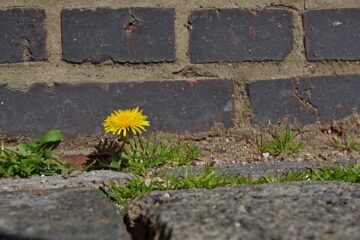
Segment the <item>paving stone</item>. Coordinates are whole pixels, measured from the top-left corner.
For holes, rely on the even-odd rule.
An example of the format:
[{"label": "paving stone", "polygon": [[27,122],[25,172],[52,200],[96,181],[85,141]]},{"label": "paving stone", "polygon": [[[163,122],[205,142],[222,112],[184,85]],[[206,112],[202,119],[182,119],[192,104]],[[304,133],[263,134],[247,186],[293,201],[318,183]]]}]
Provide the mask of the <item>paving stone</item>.
[{"label": "paving stone", "polygon": [[210,190],[200,189],[184,191],[153,192],[137,199],[131,205],[125,218],[127,223],[131,228],[133,239],[158,239],[276,239],[360,239],[360,210],[360,189],[358,184],[351,184],[339,182],[288,182],[290,183],[253,185],[246,185],[228,188],[221,188]]},{"label": "paving stone", "polygon": [[360,33],[360,8],[355,8],[353,9],[331,9],[313,10],[305,12],[303,16],[305,35],[305,40],[306,56],[309,61],[328,60],[360,60],[360,47],[359,43]]},{"label": "paving stone", "polygon": [[78,187],[94,187],[107,186],[110,181],[119,183],[120,184],[124,184],[127,180],[127,179],[131,178],[132,174],[107,170],[94,170],[96,171],[84,172],[79,172],[79,171],[71,173],[67,179],[59,175],[51,176],[36,176],[29,178],[0,178],[0,193],[6,191],[6,192],[13,191],[41,190],[48,189]]},{"label": "paving stone", "polygon": [[0,195],[0,239],[27,239],[60,240],[69,239],[78,240],[82,239],[86,240],[91,239],[131,239],[119,215],[117,214],[115,206],[106,199],[97,189],[89,188],[66,188],[64,189],[28,191],[18,192],[2,192]]},{"label": "paving stone", "polygon": [[[309,169],[315,169],[327,167],[331,167],[348,164],[353,164],[359,162],[355,159],[350,160],[343,160],[331,162],[322,162],[311,160],[297,162],[285,160],[286,161],[272,161],[266,162],[262,161],[243,164],[244,163],[223,163],[212,165],[217,170],[218,174],[229,174],[239,176],[246,176],[250,175],[254,177],[259,177],[265,174],[283,174],[287,173],[291,171],[305,171]],[[171,175],[180,175],[184,174],[190,167],[178,167],[174,168],[167,168],[163,169],[164,172]],[[191,170],[195,173],[199,173],[203,170],[204,166],[191,166]]]},{"label": "paving stone", "polygon": [[268,10],[256,11],[237,9],[205,9],[203,10],[197,10],[192,12],[189,18],[190,30],[190,45],[189,49],[192,63],[224,62],[225,61],[252,61],[275,60],[283,60],[292,49],[293,41],[293,19],[292,12],[285,10]]},{"label": "paving stone", "polygon": [[16,9],[0,10],[0,63],[11,63],[29,61],[38,61],[47,59],[46,46],[46,32],[44,24],[45,18],[45,13],[43,9],[20,8],[16,8]]},{"label": "paving stone", "polygon": [[360,88],[360,75],[346,75],[342,76],[328,76],[274,80],[264,80],[251,82],[247,84],[247,90],[254,115],[252,121],[257,124],[264,125],[275,124],[280,121],[286,121],[293,124],[299,125],[303,125],[319,121],[323,123],[329,123],[335,120],[338,120],[357,112],[360,107],[360,98],[357,96]]},{"label": "paving stone", "polygon": [[132,63],[166,62],[175,61],[175,45],[174,22],[175,10],[163,8],[125,8],[121,9],[107,9],[85,10],[81,9],[63,10],[61,15],[62,35],[63,60],[75,63],[89,62],[99,63],[108,60],[121,63],[131,62]]},{"label": "paving stone", "polygon": [[17,134],[40,135],[51,129],[57,128],[62,130],[67,137],[86,136],[98,136],[103,134],[102,122],[111,112],[117,109],[131,108],[139,106],[149,118],[151,125],[148,132],[154,129],[172,132],[182,132],[186,131],[193,132],[208,130],[217,122],[222,123],[226,128],[233,125],[233,96],[234,92],[232,80],[215,79],[211,80],[165,81],[113,83],[88,83],[75,85],[65,84],[57,84],[52,88],[42,85],[35,85],[26,92],[13,90],[0,85],[0,128],[4,133]]}]

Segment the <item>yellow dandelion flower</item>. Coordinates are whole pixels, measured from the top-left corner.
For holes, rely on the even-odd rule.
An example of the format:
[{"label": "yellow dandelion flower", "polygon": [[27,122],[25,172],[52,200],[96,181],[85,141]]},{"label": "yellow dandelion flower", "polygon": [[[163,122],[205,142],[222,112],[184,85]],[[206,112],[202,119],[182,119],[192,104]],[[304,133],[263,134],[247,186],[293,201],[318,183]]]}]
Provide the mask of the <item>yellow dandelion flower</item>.
[{"label": "yellow dandelion flower", "polygon": [[138,133],[141,134],[141,131],[146,131],[145,127],[150,125],[150,123],[147,119],[147,116],[143,115],[141,110],[137,107],[133,109],[117,110],[111,113],[105,120],[103,124],[105,132],[120,135],[126,136],[128,132],[132,132],[134,134]]}]

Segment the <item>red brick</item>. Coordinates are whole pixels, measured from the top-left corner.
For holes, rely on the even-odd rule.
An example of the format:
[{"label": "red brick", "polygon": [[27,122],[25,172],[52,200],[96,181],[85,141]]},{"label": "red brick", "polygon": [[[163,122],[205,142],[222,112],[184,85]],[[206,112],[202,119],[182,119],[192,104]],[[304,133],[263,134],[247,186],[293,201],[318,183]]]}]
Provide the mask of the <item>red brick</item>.
[{"label": "red brick", "polygon": [[87,159],[88,159],[86,155],[76,154],[78,155],[67,155],[63,156],[61,160],[64,162],[73,164],[78,169],[82,169],[83,165],[86,163]]}]

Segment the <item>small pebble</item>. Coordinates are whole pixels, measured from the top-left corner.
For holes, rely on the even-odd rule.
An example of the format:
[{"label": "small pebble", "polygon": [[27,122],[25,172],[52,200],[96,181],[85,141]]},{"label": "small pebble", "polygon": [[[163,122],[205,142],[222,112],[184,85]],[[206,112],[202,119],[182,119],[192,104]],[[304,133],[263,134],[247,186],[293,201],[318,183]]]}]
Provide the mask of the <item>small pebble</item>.
[{"label": "small pebble", "polygon": [[305,154],[305,158],[304,156],[305,160],[310,160],[311,158],[311,154],[310,155],[309,153]]},{"label": "small pebble", "polygon": [[261,154],[263,158],[267,158],[271,155],[267,152]]}]

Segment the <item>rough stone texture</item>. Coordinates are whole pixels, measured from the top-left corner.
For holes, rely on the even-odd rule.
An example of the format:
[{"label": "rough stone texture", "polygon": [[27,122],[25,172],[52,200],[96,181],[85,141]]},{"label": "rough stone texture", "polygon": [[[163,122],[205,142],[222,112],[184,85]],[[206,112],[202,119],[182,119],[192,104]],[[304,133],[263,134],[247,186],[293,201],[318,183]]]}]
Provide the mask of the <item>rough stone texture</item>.
[{"label": "rough stone texture", "polygon": [[4,86],[0,87],[0,127],[4,132],[11,133],[39,135],[50,129],[57,128],[62,129],[67,136],[89,135],[94,136],[103,134],[102,122],[113,110],[139,106],[149,118],[151,123],[151,129],[182,132],[186,130],[195,132],[209,129],[216,122],[222,122],[226,128],[232,126],[233,110],[233,82],[229,80],[213,79],[215,80],[161,81],[157,81],[140,83],[136,82],[124,83],[96,84],[97,83],[76,85],[58,84],[51,88],[41,85],[35,85],[26,92],[20,91],[14,91]]},{"label": "rough stone texture", "polygon": [[57,239],[61,240],[66,239],[86,240],[91,239],[131,239],[120,217],[116,212],[116,208],[105,197],[100,194],[98,190],[90,188],[72,189],[42,190],[36,191],[14,192],[4,192],[0,194],[0,239]]},{"label": "rough stone texture", "polygon": [[57,188],[92,187],[98,188],[98,187],[102,186],[106,187],[110,182],[116,182],[120,184],[124,184],[133,175],[125,173],[106,170],[95,170],[97,171],[85,172],[75,172],[71,174],[67,179],[59,175],[53,176],[37,176],[26,179],[27,178],[18,179],[4,178],[0,178],[0,192],[19,191],[36,190],[53,189]]},{"label": "rough stone texture", "polygon": [[45,18],[45,14],[44,10],[27,8],[27,9],[20,8],[16,9],[0,10],[0,63],[9,63],[29,61],[47,60],[46,45],[46,32],[44,24]]},{"label": "rough stone texture", "polygon": [[[352,160],[343,161],[338,161],[326,163],[311,160],[299,162],[289,161],[282,161],[260,162],[256,162],[245,165],[241,163],[221,164],[217,164],[213,166],[219,174],[228,174],[240,176],[246,176],[250,175],[254,177],[259,177],[265,174],[277,174],[286,173],[290,171],[305,171],[308,169],[320,168],[337,166],[338,165],[353,164],[359,162],[354,159]],[[190,167],[177,167],[175,168],[164,169],[163,171],[168,174],[183,175]],[[204,166],[192,166],[191,170],[196,173],[200,173]]]},{"label": "rough stone texture", "polygon": [[349,116],[360,108],[360,99],[359,95],[360,83],[360,75],[346,75],[344,76],[327,76],[292,79],[272,80],[251,82],[247,84],[247,90],[250,100],[253,113],[253,122],[261,125],[274,124],[280,121],[286,120],[290,123],[302,125],[312,123],[318,121],[326,123]]},{"label": "rough stone texture", "polygon": [[174,18],[175,13],[175,9],[153,8],[125,8],[123,9],[107,9],[85,10],[76,9],[72,10],[63,10],[61,15],[62,35],[63,59],[70,62],[79,63],[88,61],[97,63],[109,60],[116,62],[124,63],[128,62],[135,63],[164,62],[175,61],[175,53]]},{"label": "rough stone texture", "polygon": [[312,61],[323,60],[360,60],[360,47],[359,43],[360,33],[360,9],[326,9],[324,10],[317,10],[307,11],[303,16],[304,22],[306,55],[308,60]]},{"label": "rough stone texture", "polygon": [[[359,185],[336,182],[289,182],[291,183],[254,185],[246,185],[237,187],[208,190],[203,189],[183,191],[154,192],[135,200],[132,204],[125,218],[128,225],[132,227],[134,239],[253,239],[360,239],[360,210],[360,190]],[[155,234],[159,238],[154,238]]]},{"label": "rough stone texture", "polygon": [[292,12],[284,10],[271,10],[255,11],[235,9],[208,9],[193,11],[189,17],[190,29],[190,54],[192,63],[224,62],[225,61],[252,61],[275,60],[283,60],[288,53],[292,50],[293,38],[292,27]]}]

